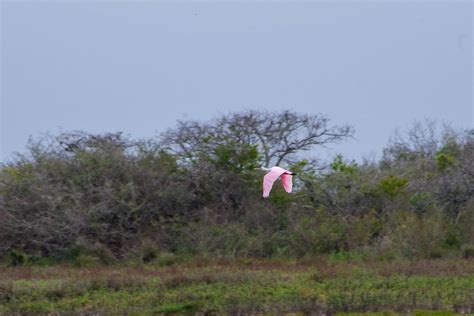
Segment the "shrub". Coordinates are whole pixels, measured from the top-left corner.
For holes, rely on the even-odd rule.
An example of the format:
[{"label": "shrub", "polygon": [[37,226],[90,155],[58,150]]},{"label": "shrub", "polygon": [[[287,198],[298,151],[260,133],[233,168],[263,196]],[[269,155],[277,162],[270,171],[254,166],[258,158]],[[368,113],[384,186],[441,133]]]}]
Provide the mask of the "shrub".
[{"label": "shrub", "polygon": [[391,224],[388,226],[390,230],[389,235],[392,242],[391,247],[403,257],[412,258],[421,258],[440,257],[445,244],[447,229],[445,222],[439,213],[435,213],[429,214],[422,218],[413,213],[407,212],[400,212],[392,215]]},{"label": "shrub", "polygon": [[470,244],[466,244],[468,245],[463,245],[461,248],[461,253],[463,258],[474,258],[474,245]]},{"label": "shrub", "polygon": [[7,257],[6,261],[9,266],[22,266],[26,265],[29,261],[29,257],[27,254],[20,250],[15,249],[11,249]]},{"label": "shrub", "polygon": [[[299,115],[290,111],[273,114],[249,111],[227,115],[206,123],[182,122],[156,139],[134,140],[120,133],[90,134],[79,132],[65,133],[30,142],[26,153],[0,166],[0,258],[12,265],[47,264],[65,260],[79,266],[90,265],[97,261],[108,264],[128,259],[144,262],[170,262],[189,255],[228,257],[296,257],[324,253],[336,256],[346,253],[366,252],[388,257],[422,258],[463,255],[462,245],[474,245],[474,138],[472,133],[436,132],[432,124],[424,126],[418,124],[403,137],[395,137],[386,149],[382,161],[347,162],[340,154],[328,164],[306,159],[300,155],[313,146],[343,139],[353,133],[348,126],[330,126],[327,118],[317,115]],[[269,199],[261,199],[262,174],[252,168],[271,163],[284,163],[299,174],[295,178],[294,193],[288,194],[276,184]]]}]

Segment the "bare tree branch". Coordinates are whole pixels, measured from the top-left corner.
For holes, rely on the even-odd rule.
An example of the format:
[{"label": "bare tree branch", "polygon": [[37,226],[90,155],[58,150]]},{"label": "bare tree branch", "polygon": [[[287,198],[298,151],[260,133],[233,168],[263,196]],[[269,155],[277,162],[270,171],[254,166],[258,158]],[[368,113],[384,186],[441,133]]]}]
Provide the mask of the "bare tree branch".
[{"label": "bare tree branch", "polygon": [[177,127],[168,130],[161,135],[160,143],[164,148],[169,150],[184,160],[192,159],[199,153],[210,153],[219,145],[232,143],[244,145],[256,145],[262,156],[262,163],[267,166],[293,162],[295,157],[298,153],[312,149],[313,147],[341,141],[353,135],[353,128],[347,125],[338,126],[330,124],[330,120],[322,115],[311,115],[301,114],[287,110],[277,113],[262,111],[251,110],[241,113],[231,113],[214,119],[208,122],[186,121],[179,121]]}]

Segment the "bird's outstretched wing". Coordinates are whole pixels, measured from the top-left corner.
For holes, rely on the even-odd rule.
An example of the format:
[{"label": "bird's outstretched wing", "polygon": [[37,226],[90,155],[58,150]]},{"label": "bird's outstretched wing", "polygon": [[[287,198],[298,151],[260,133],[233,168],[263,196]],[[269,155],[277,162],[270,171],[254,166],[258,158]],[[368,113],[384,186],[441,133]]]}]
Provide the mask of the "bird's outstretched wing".
[{"label": "bird's outstretched wing", "polygon": [[284,169],[279,167],[272,167],[270,171],[264,176],[263,185],[263,196],[264,198],[268,197],[274,183],[283,173],[288,172]]},{"label": "bird's outstretched wing", "polygon": [[290,193],[292,190],[292,175],[288,174],[282,174],[281,177],[282,184],[286,192]]}]

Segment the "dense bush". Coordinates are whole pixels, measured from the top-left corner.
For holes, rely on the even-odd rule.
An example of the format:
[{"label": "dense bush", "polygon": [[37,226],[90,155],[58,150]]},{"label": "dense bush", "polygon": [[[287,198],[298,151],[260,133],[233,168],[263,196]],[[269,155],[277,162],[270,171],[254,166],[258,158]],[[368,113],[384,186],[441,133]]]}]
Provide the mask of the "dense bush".
[{"label": "dense bush", "polygon": [[[355,251],[384,256],[412,257],[473,256],[474,228],[474,136],[472,132],[456,132],[447,128],[440,131],[432,124],[418,124],[404,135],[392,138],[380,161],[350,162],[339,156],[325,166],[300,155],[312,146],[340,140],[351,135],[350,127],[331,127],[327,118],[303,116],[286,111],[271,117],[272,123],[257,129],[266,112],[251,112],[229,115],[208,123],[183,122],[157,139],[136,141],[119,133],[95,135],[82,132],[65,133],[30,142],[26,153],[0,166],[0,256],[18,266],[44,257],[60,259],[93,258],[107,263],[126,258],[139,258],[148,262],[172,254],[239,257],[305,256],[314,254]],[[285,162],[289,168],[298,172],[295,182],[295,194],[288,195],[277,184],[268,200],[261,199],[261,173],[254,168],[271,160]],[[301,125],[291,133],[276,134],[275,125],[285,129],[291,121]]]}]

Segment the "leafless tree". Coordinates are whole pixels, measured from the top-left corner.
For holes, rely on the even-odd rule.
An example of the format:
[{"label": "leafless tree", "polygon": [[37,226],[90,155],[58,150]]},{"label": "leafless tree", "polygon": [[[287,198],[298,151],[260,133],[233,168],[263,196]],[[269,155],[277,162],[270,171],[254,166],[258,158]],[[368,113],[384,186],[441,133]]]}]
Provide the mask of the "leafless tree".
[{"label": "leafless tree", "polygon": [[353,128],[348,125],[332,125],[327,117],[319,114],[315,115],[301,114],[288,110],[276,113],[265,111],[250,110],[242,113],[232,113],[218,117],[208,122],[200,122],[192,120],[184,121],[178,121],[177,127],[172,128],[161,134],[161,143],[163,147],[173,152],[184,160],[191,160],[199,153],[209,153],[218,146],[224,144],[245,145],[256,145],[262,156],[262,163],[267,166],[278,165],[283,162],[292,163],[298,153],[309,150],[318,145],[324,145],[341,141],[353,135]]}]

